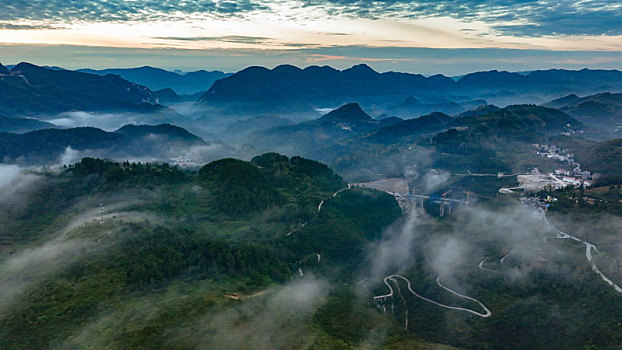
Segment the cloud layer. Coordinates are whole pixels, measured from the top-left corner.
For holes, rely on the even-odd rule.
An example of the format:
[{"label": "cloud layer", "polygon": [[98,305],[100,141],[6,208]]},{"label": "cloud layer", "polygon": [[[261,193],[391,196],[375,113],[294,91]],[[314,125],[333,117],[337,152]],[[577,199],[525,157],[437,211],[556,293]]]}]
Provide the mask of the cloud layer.
[{"label": "cloud layer", "polygon": [[163,1],[143,0],[128,1],[122,0],[33,0],[29,1],[9,0],[1,0],[3,10],[0,14],[0,19],[5,21],[22,20],[42,20],[63,22],[84,21],[145,21],[176,17],[181,19],[188,14],[202,13],[230,16],[266,8],[256,1],[244,0],[229,1],[207,0],[188,1],[178,0],[167,0]]},{"label": "cloud layer", "polygon": [[478,1],[474,0],[423,0],[419,1],[399,0],[312,0],[304,2],[309,6],[322,6],[332,15],[344,14],[352,16],[381,18],[387,16],[419,19],[425,17],[449,17],[471,21],[481,21],[489,24],[495,29],[505,34],[523,36],[558,35],[615,35],[622,34],[622,4],[599,0],[576,1],[568,0],[542,0],[538,1],[526,0],[503,1],[499,0]]},{"label": "cloud layer", "polygon": [[[360,18],[393,18],[414,19],[448,17],[465,21],[477,21],[486,23],[493,29],[505,35],[523,36],[564,35],[622,35],[622,4],[600,0],[573,1],[569,0],[556,1],[552,0],[518,0],[512,1],[490,0],[486,1],[466,0],[315,0],[302,1],[288,0],[271,1],[231,0],[202,0],[196,1],[168,0],[164,1],[142,0],[127,1],[121,0],[35,0],[29,1],[3,0],[0,15],[0,27],[15,29],[32,29],[32,27],[14,21],[37,21],[62,23],[85,22],[113,22],[182,20],[191,15],[221,18],[233,17],[244,17],[253,12],[273,13],[279,9],[286,8],[293,9],[302,6],[315,9],[335,17],[342,16]],[[289,14],[283,13],[285,19]]]}]

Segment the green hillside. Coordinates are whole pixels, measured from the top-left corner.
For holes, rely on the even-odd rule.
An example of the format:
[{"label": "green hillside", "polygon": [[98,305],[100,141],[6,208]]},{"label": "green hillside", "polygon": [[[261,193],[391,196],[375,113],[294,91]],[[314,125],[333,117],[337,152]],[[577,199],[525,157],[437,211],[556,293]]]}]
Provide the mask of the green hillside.
[{"label": "green hillside", "polygon": [[[252,163],[227,158],[208,164],[197,173],[185,172],[167,165],[123,163],[87,158],[63,171],[32,174],[39,179],[26,205],[2,212],[0,266],[2,283],[12,289],[0,288],[0,349],[79,348],[192,348],[187,339],[171,336],[172,330],[242,306],[243,296],[265,293],[267,299],[282,284],[297,283],[299,268],[332,278],[343,261],[357,262],[366,243],[402,214],[391,196],[373,191],[350,190],[333,197],[333,193],[346,186],[342,179],[323,164],[297,157],[291,159],[274,153],[254,158]],[[339,340],[311,326],[312,319],[302,319],[295,327],[319,342],[339,344]],[[361,221],[358,217],[371,206],[376,213]],[[306,258],[319,253],[326,257],[319,263]],[[329,249],[321,248],[330,237],[334,240]],[[264,297],[258,296],[253,307],[260,307]],[[285,235],[294,228],[302,228],[294,236]],[[317,206],[322,199],[326,203],[319,214]],[[14,261],[31,261],[17,268]]]}]

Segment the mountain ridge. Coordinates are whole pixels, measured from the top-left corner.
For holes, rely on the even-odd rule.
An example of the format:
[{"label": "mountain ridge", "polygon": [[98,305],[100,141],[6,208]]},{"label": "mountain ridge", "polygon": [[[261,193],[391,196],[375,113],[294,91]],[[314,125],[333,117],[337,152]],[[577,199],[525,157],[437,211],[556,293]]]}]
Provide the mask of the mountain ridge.
[{"label": "mountain ridge", "polygon": [[181,74],[163,69],[150,66],[141,66],[143,67],[128,68],[89,69],[85,68],[76,71],[100,75],[112,74],[117,75],[127,80],[147,87],[155,91],[170,88],[180,95],[190,95],[199,92],[203,92],[209,89],[216,80],[232,75],[230,74],[215,70],[214,71],[200,70],[189,72]]},{"label": "mountain ridge", "polygon": [[0,133],[0,157],[5,163],[46,164],[56,164],[68,147],[75,151],[85,151],[96,155],[127,157],[159,157],[167,160],[169,155],[179,156],[171,151],[190,147],[208,145],[203,139],[182,128],[168,124],[158,125],[127,125],[111,132],[92,127],[81,127],[62,129],[53,128],[37,130],[21,134],[13,133]]},{"label": "mountain ridge", "polygon": [[4,92],[0,96],[0,113],[8,116],[20,115],[54,114],[62,112],[79,110],[83,111],[132,110],[152,111],[162,108],[156,104],[157,100],[152,91],[145,87],[125,80],[115,75],[100,76],[92,74],[63,70],[54,70],[38,66],[25,62],[21,62],[12,68],[9,75],[0,75],[0,91]]},{"label": "mountain ridge", "polygon": [[469,73],[456,81],[441,74],[426,77],[419,74],[392,72],[379,73],[363,63],[341,71],[327,66],[310,66],[303,69],[290,65],[283,65],[270,69],[258,66],[252,66],[219,80],[197,101],[196,105],[232,116],[242,110],[248,113],[282,113],[293,108],[312,117],[315,108],[342,105],[350,101],[357,101],[365,108],[375,113],[390,112],[390,106],[396,106],[412,97],[421,104],[433,103],[440,95],[445,98],[447,105],[427,112],[438,111],[448,113],[458,113],[469,109],[460,106],[456,101],[480,100],[505,105],[546,100],[563,94],[622,89],[622,72],[615,70],[561,70],[557,69],[536,71],[523,74],[497,70]]}]

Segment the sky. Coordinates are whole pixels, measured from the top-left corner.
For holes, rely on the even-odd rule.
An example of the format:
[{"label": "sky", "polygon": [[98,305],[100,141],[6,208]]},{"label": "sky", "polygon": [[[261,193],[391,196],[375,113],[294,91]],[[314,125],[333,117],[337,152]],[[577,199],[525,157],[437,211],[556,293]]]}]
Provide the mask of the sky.
[{"label": "sky", "polygon": [[517,71],[553,68],[591,68],[622,69],[622,2],[597,0],[517,0],[513,1],[437,0],[408,1],[404,0],[278,0],[274,1],[228,0],[45,0],[0,0],[0,63],[13,64],[23,61],[72,69],[83,68],[128,67],[150,65],[168,69],[194,70],[203,69],[232,72],[251,65],[274,66],[287,63],[299,66],[326,65],[343,68],[363,62],[380,71],[402,71],[432,74],[458,75],[473,71],[495,69]]}]

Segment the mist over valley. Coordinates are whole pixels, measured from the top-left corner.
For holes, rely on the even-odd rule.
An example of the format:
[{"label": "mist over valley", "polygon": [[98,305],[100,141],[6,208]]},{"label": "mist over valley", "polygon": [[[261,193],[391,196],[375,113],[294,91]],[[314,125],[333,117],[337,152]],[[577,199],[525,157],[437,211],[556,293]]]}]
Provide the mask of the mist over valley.
[{"label": "mist over valley", "polygon": [[0,63],[0,349],[250,349],[613,350],[622,348],[622,70],[618,5],[594,2],[484,2],[270,1],[126,2],[94,1],[7,3],[0,12],[1,52]]}]

